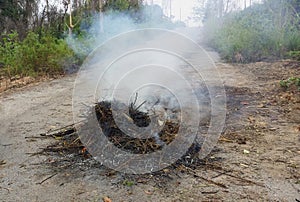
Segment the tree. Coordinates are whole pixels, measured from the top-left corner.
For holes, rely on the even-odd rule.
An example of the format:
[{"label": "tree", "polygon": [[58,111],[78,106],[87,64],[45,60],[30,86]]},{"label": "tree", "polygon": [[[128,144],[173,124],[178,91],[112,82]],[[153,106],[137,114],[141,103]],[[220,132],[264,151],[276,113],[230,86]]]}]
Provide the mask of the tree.
[{"label": "tree", "polygon": [[129,12],[134,12],[140,9],[140,4],[141,6],[142,2],[141,0],[106,0],[104,3],[103,7],[104,11],[112,10],[116,11]]},{"label": "tree", "polygon": [[10,32],[12,30],[17,30],[18,33],[21,38],[24,37],[28,29],[32,27],[34,19],[33,18],[33,14],[37,9],[38,11],[38,1],[30,0],[0,0],[0,6],[1,32],[4,33]]}]

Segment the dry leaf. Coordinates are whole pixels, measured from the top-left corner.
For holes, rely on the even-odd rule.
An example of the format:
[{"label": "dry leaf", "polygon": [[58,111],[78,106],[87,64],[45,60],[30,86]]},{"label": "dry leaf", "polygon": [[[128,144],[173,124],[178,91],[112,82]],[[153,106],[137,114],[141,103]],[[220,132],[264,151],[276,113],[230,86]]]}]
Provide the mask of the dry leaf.
[{"label": "dry leaf", "polygon": [[249,105],[249,102],[245,101],[242,101],[241,104],[244,105]]},{"label": "dry leaf", "polygon": [[221,137],[220,136],[219,141],[226,142],[231,142],[229,143],[235,142],[233,140],[225,138],[226,137]]},{"label": "dry leaf", "polygon": [[241,163],[240,166],[248,168],[249,166],[245,164]]},{"label": "dry leaf", "polygon": [[143,191],[146,193],[144,194],[150,195],[154,194],[153,193],[147,190]]},{"label": "dry leaf", "polygon": [[244,149],[243,152],[245,154],[249,154],[251,152],[248,150]]},{"label": "dry leaf", "polygon": [[257,105],[257,108],[264,108],[266,106],[264,104],[261,104]]},{"label": "dry leaf", "polygon": [[103,200],[103,202],[112,202],[112,200],[108,197],[104,197]]}]

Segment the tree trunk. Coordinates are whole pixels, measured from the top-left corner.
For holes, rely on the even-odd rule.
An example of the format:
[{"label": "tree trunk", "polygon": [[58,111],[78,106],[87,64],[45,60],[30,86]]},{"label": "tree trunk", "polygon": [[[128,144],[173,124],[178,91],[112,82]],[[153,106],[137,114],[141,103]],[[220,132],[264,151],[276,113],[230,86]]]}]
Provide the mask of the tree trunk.
[{"label": "tree trunk", "polygon": [[103,11],[102,13],[103,9],[103,5],[102,0],[99,0],[99,15],[100,29],[100,33],[103,33],[104,32],[103,21],[104,20],[103,17]]},{"label": "tree trunk", "polygon": [[69,25],[68,26],[69,30],[69,34],[70,38],[72,35],[72,31],[74,26],[73,23],[72,14],[73,4],[72,0],[70,0],[69,3]]},{"label": "tree trunk", "polygon": [[50,1],[46,0],[46,10],[47,20],[48,26],[49,28],[51,23],[50,20],[51,22],[50,18],[49,7],[49,2]]}]

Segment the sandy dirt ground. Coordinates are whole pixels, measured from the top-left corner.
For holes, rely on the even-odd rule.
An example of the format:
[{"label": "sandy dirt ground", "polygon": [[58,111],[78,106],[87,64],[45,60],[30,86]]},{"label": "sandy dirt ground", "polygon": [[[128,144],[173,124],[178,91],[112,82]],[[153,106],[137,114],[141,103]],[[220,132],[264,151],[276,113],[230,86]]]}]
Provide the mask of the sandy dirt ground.
[{"label": "sandy dirt ground", "polygon": [[0,94],[0,201],[104,201],[172,201],[282,201],[295,202],[300,201],[300,94],[297,88],[286,89],[280,88],[279,81],[294,76],[300,76],[300,64],[290,61],[282,61],[270,63],[264,62],[249,64],[232,65],[218,62],[217,66],[223,78],[227,96],[227,116],[225,128],[214,151],[207,159],[208,164],[194,168],[190,173],[182,172],[170,173],[166,169],[164,180],[158,179],[157,175],[149,176],[147,180],[128,179],[126,175],[111,173],[101,166],[86,167],[78,163],[70,168],[58,172],[55,168],[44,165],[51,162],[51,157],[42,155],[31,155],[56,140],[37,138],[28,138],[45,132],[51,129],[56,129],[72,123],[72,91],[76,75],[67,76],[63,78],[29,85],[22,88],[12,89]]}]

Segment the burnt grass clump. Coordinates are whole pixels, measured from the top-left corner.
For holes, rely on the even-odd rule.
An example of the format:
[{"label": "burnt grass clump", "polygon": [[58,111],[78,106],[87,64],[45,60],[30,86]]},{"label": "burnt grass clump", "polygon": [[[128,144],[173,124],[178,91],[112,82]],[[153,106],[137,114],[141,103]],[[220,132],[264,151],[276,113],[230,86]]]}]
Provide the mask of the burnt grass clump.
[{"label": "burnt grass clump", "polygon": [[[95,112],[99,124],[105,136],[118,148],[136,154],[144,154],[154,152],[171,143],[175,138],[179,130],[180,125],[179,120],[166,120],[158,135],[161,141],[159,144],[156,138],[139,139],[126,135],[117,125],[114,119],[112,111],[112,103],[107,101],[101,101],[94,106],[88,116],[86,121],[93,112]],[[69,168],[76,169],[76,166],[80,165],[80,170],[85,169],[84,170],[95,167],[104,167],[92,157],[81,141],[76,130],[75,124],[73,124],[53,131],[49,131],[44,134],[40,134],[40,138],[53,138],[55,139],[54,143],[43,148],[38,152],[33,155],[47,155],[51,157],[51,163],[47,162],[46,163],[54,167],[64,169]],[[201,145],[195,141],[186,153],[172,165],[166,169],[175,171],[179,169],[182,173],[185,168],[195,170],[198,166],[211,165],[211,159],[199,159],[198,154],[201,148]],[[128,112],[127,119],[130,119],[137,126],[142,128],[147,126],[151,123],[151,119],[149,113],[139,111],[139,107],[135,107],[134,104],[130,104]],[[126,105],[122,103],[114,101],[113,105]],[[105,168],[108,173],[112,172],[111,169]],[[161,175],[163,171],[159,171],[157,174]],[[219,161],[219,159],[214,159],[214,161]]]},{"label": "burnt grass clump", "polygon": [[[96,104],[95,109],[97,119],[102,130],[105,136],[117,147],[132,153],[139,154],[144,154],[153,152],[162,149],[163,144],[158,144],[156,139],[152,137],[153,138],[142,139],[134,138],[125,134],[117,125],[113,117],[111,103],[103,101]],[[158,134],[159,138],[166,144],[171,143],[174,139],[179,130],[179,122],[174,122],[167,120],[162,130]],[[130,105],[129,110],[129,115],[135,125],[139,127],[146,127],[150,124],[151,120],[148,113],[142,112],[135,109],[133,105]]]}]

